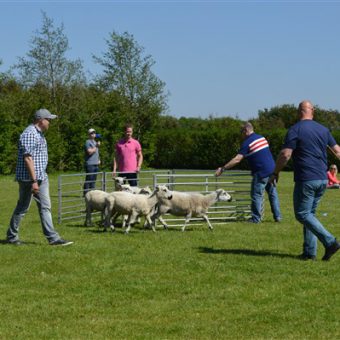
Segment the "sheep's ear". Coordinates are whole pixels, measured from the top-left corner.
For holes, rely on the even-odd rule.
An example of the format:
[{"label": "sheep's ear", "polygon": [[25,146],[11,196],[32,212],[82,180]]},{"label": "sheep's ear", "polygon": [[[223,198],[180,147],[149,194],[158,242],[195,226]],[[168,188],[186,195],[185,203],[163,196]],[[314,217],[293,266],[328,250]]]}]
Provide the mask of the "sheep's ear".
[{"label": "sheep's ear", "polygon": [[159,185],[156,185],[155,188],[156,191],[159,191]]}]

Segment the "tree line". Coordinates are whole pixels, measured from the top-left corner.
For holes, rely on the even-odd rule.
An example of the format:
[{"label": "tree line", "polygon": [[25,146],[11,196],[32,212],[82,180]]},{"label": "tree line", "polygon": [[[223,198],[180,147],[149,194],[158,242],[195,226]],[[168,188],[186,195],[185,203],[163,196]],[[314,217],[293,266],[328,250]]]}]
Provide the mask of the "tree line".
[{"label": "tree line", "polygon": [[[0,73],[0,117],[2,125],[2,137],[0,141],[0,174],[10,174],[15,172],[18,137],[25,127],[31,122],[35,110],[44,107],[60,117],[52,123],[46,136],[49,146],[49,171],[82,171],[84,154],[83,146],[87,136],[87,129],[93,126],[102,136],[101,153],[102,169],[111,170],[115,142],[122,136],[124,125],[128,122],[134,124],[134,135],[142,143],[144,159],[144,167],[202,169],[214,169],[235,155],[239,148],[241,120],[237,117],[177,118],[166,115],[168,94],[165,90],[165,84],[152,71],[155,62],[129,33],[119,34],[113,30],[106,41],[107,49],[101,56],[93,56],[94,61],[102,67],[102,73],[94,76],[90,80],[86,78],[81,59],[69,60],[66,56],[69,46],[63,25],[56,27],[53,21],[43,11],[41,28],[35,32],[30,42],[30,48],[26,55],[18,58],[17,63],[8,70]],[[259,111],[257,117],[251,120],[257,132],[267,137],[270,143],[273,154],[276,156],[281,148],[286,131],[297,119],[297,109],[294,105],[286,104]],[[326,110],[316,106],[315,119],[330,128],[338,142],[340,142],[340,113],[336,110]],[[246,162],[242,162],[238,168],[246,168]],[[334,156],[330,155],[330,161],[336,163]]]}]

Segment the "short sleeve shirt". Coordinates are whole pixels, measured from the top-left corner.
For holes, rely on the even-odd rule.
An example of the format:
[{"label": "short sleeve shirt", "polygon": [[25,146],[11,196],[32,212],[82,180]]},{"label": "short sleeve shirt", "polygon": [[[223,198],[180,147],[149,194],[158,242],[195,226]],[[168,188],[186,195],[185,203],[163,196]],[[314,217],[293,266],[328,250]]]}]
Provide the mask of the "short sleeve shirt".
[{"label": "short sleeve shirt", "polygon": [[48,162],[48,156],[47,143],[43,133],[39,130],[32,124],[27,127],[20,136],[18,147],[18,156],[16,170],[16,180],[21,181],[27,181],[31,180],[27,169],[24,160],[24,156],[29,155],[31,156],[34,162],[36,180],[42,180],[46,179],[47,175],[46,170]]},{"label": "short sleeve shirt", "polygon": [[136,139],[132,138],[127,141],[124,139],[119,140],[115,147],[117,163],[118,163],[118,171],[125,172],[136,172],[137,168],[137,155],[142,149],[140,143]]},{"label": "short sleeve shirt", "polygon": [[247,160],[252,173],[252,175],[258,175],[262,178],[270,176],[273,172],[275,167],[275,163],[273,157],[269,148],[269,144],[266,138],[262,136],[255,133],[253,133],[246,138],[242,144],[240,149],[238,153],[244,156]]},{"label": "short sleeve shirt", "polygon": [[99,154],[98,147],[96,150],[93,154],[89,155],[87,151],[90,148],[96,147],[96,141],[89,139],[87,140],[86,140],[84,148],[85,150],[85,161],[86,165],[98,165],[99,163]]},{"label": "short sleeve shirt", "polygon": [[301,120],[290,128],[287,133],[283,147],[284,148],[288,148],[293,150],[292,157],[294,165],[294,181],[325,180],[327,179],[327,146],[332,147],[337,144],[335,140],[328,129],[324,126],[312,120]]}]

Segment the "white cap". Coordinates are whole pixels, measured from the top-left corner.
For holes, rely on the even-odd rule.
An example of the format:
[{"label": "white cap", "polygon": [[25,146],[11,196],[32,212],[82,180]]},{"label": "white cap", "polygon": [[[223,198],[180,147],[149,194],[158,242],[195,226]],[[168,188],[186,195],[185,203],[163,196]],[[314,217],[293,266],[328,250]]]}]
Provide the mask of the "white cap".
[{"label": "white cap", "polygon": [[88,130],[88,132],[89,134],[97,132],[94,130],[96,129],[91,128]]}]

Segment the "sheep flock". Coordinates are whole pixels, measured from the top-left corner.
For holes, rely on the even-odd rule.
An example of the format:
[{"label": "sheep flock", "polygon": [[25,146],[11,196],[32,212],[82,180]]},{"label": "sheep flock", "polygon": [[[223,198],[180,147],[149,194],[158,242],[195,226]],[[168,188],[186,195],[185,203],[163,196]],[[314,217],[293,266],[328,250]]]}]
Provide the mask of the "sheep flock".
[{"label": "sheep flock", "polygon": [[122,228],[126,227],[125,233],[128,234],[133,224],[140,221],[140,217],[145,217],[144,227],[149,226],[155,232],[155,227],[157,218],[166,230],[169,227],[162,217],[166,214],[170,214],[174,216],[181,216],[185,218],[185,222],[180,230],[184,231],[191,218],[196,217],[204,219],[208,225],[209,229],[214,229],[208,218],[208,209],[217,202],[228,202],[233,199],[224,189],[218,189],[208,194],[190,193],[170,190],[166,185],[158,185],[152,190],[148,187],[142,188],[132,187],[128,184],[124,184],[124,179],[116,176],[115,181],[115,191],[109,193],[99,190],[92,190],[86,193],[85,197],[86,211],[85,225],[88,226],[92,225],[91,218],[92,211],[99,211],[103,213],[103,225],[105,229],[110,228],[113,232],[115,229],[116,221],[118,216],[123,215]]}]

